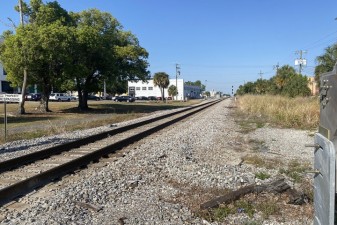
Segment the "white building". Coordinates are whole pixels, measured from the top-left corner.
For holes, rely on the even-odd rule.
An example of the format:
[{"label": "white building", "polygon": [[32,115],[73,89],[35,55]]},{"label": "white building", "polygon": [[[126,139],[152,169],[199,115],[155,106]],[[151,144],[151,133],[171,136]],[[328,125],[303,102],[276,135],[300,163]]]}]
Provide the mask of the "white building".
[{"label": "white building", "polygon": [[[161,97],[161,91],[159,87],[158,86],[154,86],[153,80],[148,80],[147,82],[143,82],[140,80],[130,80],[132,81],[128,81],[128,94],[131,96],[136,97],[143,96],[147,97],[150,96]],[[169,79],[170,84],[168,85],[170,86],[172,85],[177,86],[178,94],[176,99],[176,96],[171,96],[176,100],[184,100],[187,98],[201,98],[201,88],[197,86],[193,86],[185,85],[183,79]],[[164,90],[164,96],[168,98],[168,88],[167,88],[165,89]]]}]

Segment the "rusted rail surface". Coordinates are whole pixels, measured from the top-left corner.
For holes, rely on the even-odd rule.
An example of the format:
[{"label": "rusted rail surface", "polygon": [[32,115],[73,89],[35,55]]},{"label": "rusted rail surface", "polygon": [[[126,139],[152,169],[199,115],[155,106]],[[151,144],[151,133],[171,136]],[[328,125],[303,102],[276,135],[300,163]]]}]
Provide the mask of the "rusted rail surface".
[{"label": "rusted rail surface", "polygon": [[[90,152],[84,155],[57,166],[13,184],[2,189],[0,189],[0,206],[1,206],[18,197],[26,194],[37,188],[45,185],[57,179],[97,160],[133,143],[173,124],[197,113],[219,102],[220,100],[215,101],[196,106],[190,107],[182,110],[143,121],[98,134],[87,137],[80,140],[70,142],[19,157],[6,161],[0,162],[0,174],[5,172],[39,160],[47,158],[88,144],[134,129],[171,117],[175,117],[175,118],[129,137],[121,140],[109,145]],[[184,115],[177,117],[180,114]]]}]

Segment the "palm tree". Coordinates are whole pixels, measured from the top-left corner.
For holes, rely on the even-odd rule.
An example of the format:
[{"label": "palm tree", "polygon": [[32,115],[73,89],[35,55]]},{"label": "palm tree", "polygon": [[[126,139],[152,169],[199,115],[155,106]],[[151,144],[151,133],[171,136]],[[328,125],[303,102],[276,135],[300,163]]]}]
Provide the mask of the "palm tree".
[{"label": "palm tree", "polygon": [[153,83],[154,81],[154,86],[158,86],[160,88],[162,96],[162,100],[164,101],[164,89],[168,87],[169,85],[169,75],[164,72],[158,72],[154,74],[154,76]]},{"label": "palm tree", "polygon": [[282,90],[286,85],[290,77],[296,74],[296,72],[294,68],[288,65],[285,65],[278,69],[276,76],[274,77],[274,81],[276,85],[280,92],[282,92]]},{"label": "palm tree", "polygon": [[326,48],[324,54],[316,58],[316,62],[319,64],[315,67],[315,80],[319,86],[320,80],[320,75],[323,73],[327,72],[332,71],[335,64],[336,64],[337,58],[337,43],[333,45]]}]

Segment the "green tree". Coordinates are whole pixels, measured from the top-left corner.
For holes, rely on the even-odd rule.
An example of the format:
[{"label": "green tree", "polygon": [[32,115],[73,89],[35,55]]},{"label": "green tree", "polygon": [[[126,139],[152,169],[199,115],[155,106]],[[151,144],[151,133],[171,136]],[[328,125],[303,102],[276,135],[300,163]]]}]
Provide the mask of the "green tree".
[{"label": "green tree", "polygon": [[130,32],[124,31],[118,21],[110,14],[94,9],[76,13],[69,13],[56,2],[43,4],[41,0],[31,0],[30,5],[24,4],[23,10],[30,23],[24,27],[20,25],[14,34],[5,33],[5,40],[0,49],[0,59],[2,59],[9,74],[10,81],[14,84],[24,84],[20,71],[27,70],[31,74],[28,83],[41,85],[43,92],[46,112],[48,110],[48,98],[51,90],[77,90],[79,95],[79,109],[84,110],[88,108],[87,97],[90,92],[96,92],[102,90],[104,82],[112,84],[116,92],[126,89],[126,80],[135,78],[145,81],[148,77],[149,73],[147,69],[148,65],[147,59],[148,55],[147,51],[139,45],[138,39]]},{"label": "green tree", "polygon": [[111,14],[102,12],[96,9],[92,9],[72,15],[75,21],[77,21],[75,29],[75,41],[70,50],[73,62],[66,72],[68,79],[74,79],[79,97],[79,107],[82,111],[88,109],[87,99],[88,93],[102,90],[104,79],[108,84],[117,81],[122,82],[128,79],[132,79],[137,78],[141,80],[146,80],[148,76],[147,66],[148,67],[147,59],[148,55],[146,50],[140,46],[137,38],[129,32],[123,31],[120,24]]},{"label": "green tree", "polygon": [[293,74],[288,81],[287,85],[284,87],[283,94],[289,97],[303,96],[310,96],[311,92],[308,86],[308,81],[307,77],[300,74]]},{"label": "green tree", "polygon": [[253,82],[248,82],[243,85],[240,85],[236,92],[236,94],[240,95],[249,94],[253,94],[255,91],[255,83]]},{"label": "green tree", "polygon": [[[70,43],[71,35],[71,30],[67,25],[71,24],[70,17],[66,12],[57,2],[48,3],[44,5],[40,0],[32,0],[30,5],[24,4],[24,13],[29,19],[29,23],[24,26],[19,26],[16,30],[15,34],[5,36],[5,40],[0,52],[0,56],[8,72],[7,78],[14,85],[18,86],[22,84],[23,93],[25,93],[25,82],[28,84],[38,84],[42,91],[42,99],[41,103],[45,111],[49,111],[48,104],[49,95],[53,87],[56,87],[58,83],[62,80],[62,69],[67,64],[68,54],[68,50]],[[31,75],[27,81],[21,74],[22,69]]]},{"label": "green tree", "polygon": [[[34,24],[29,24],[24,27],[19,27],[15,35],[11,35],[5,39],[4,44],[1,49],[1,57],[7,72],[7,79],[12,82],[15,86],[19,86],[23,81],[20,75],[23,68],[26,68],[30,75],[30,77],[26,84],[38,84],[42,91],[42,99],[41,103],[45,112],[49,111],[48,104],[49,95],[53,86],[62,75],[62,66],[64,65],[67,52],[68,42],[66,41],[68,36],[68,28],[56,23],[48,25],[38,26]],[[25,57],[22,57],[23,53],[24,51]]]},{"label": "green tree", "polygon": [[178,91],[177,92],[177,87],[174,85],[170,85],[168,89],[168,92],[169,96],[174,97],[172,96],[176,96]]},{"label": "green tree", "polygon": [[288,84],[290,77],[296,74],[296,72],[294,68],[289,65],[285,65],[278,69],[276,74],[273,78],[273,80],[276,85],[278,89],[278,93],[281,94],[282,94],[283,90],[284,87]]},{"label": "green tree", "polygon": [[161,91],[162,99],[164,102],[164,89],[168,87],[170,82],[169,81],[169,75],[164,72],[157,72],[156,74],[155,72],[153,79],[154,85],[159,87]]},{"label": "green tree", "polygon": [[308,86],[308,82],[307,77],[300,74],[297,74],[295,69],[288,65],[286,65],[278,69],[276,76],[272,78],[274,82],[278,89],[277,95],[278,94],[279,94],[291,97],[300,96],[307,96],[311,94],[310,90]]},{"label": "green tree", "polygon": [[200,87],[202,91],[205,91],[206,86],[202,84],[200,80],[198,80],[194,82],[188,81],[184,83],[187,85],[196,86]]},{"label": "green tree", "polygon": [[315,72],[314,70],[315,76],[315,80],[319,86],[320,84],[320,75],[327,72],[332,71],[334,66],[335,66],[337,59],[337,43],[333,45],[326,48],[324,54],[317,57],[315,61],[319,64],[315,67]]},{"label": "green tree", "polygon": [[266,80],[262,79],[258,79],[255,83],[254,87],[255,85],[255,88],[254,93],[259,94],[266,94],[268,90],[269,82]]}]

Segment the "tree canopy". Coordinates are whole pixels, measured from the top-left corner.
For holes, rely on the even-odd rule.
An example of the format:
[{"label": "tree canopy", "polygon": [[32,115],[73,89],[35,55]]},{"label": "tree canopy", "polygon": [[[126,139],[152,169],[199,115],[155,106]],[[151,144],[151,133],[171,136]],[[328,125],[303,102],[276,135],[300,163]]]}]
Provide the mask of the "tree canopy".
[{"label": "tree canopy", "polygon": [[239,86],[239,87],[236,93],[240,95],[247,94],[267,94],[282,95],[291,97],[300,96],[309,96],[311,92],[308,86],[308,81],[306,76],[302,76],[301,74],[297,74],[294,68],[288,65],[286,65],[278,69],[276,73],[273,77],[268,80],[263,79],[259,79],[254,82],[249,82],[243,85]]},{"label": "tree canopy", "polygon": [[318,84],[319,86],[320,82],[320,75],[323,73],[325,73],[333,70],[333,68],[337,61],[337,43],[334,44],[326,48],[324,54],[321,55],[316,58],[316,62],[319,64],[315,67],[315,80]]},{"label": "tree canopy", "polygon": [[168,88],[168,92],[169,96],[173,96],[172,97],[177,95],[178,93],[177,87],[174,85],[170,85]]},{"label": "tree canopy", "polygon": [[0,58],[8,74],[8,80],[14,85],[19,85],[23,82],[22,71],[25,67],[30,74],[28,84],[38,84],[42,92],[46,111],[48,111],[48,99],[51,91],[70,91],[77,90],[79,97],[79,109],[83,110],[88,109],[87,99],[88,93],[102,91],[104,82],[109,85],[116,91],[125,90],[126,80],[135,78],[145,81],[149,75],[147,58],[149,53],[140,46],[137,38],[129,31],[124,31],[122,26],[111,14],[94,9],[86,10],[78,13],[68,12],[55,1],[44,4],[41,0],[31,0],[29,5],[24,3],[24,12],[29,24],[17,28],[13,34],[7,33],[3,35],[4,41],[0,48]]},{"label": "tree canopy", "polygon": [[200,80],[196,80],[195,82],[189,81],[185,82],[186,85],[195,86],[196,86],[200,87],[202,91],[205,91],[206,86],[203,84],[202,83]]}]

